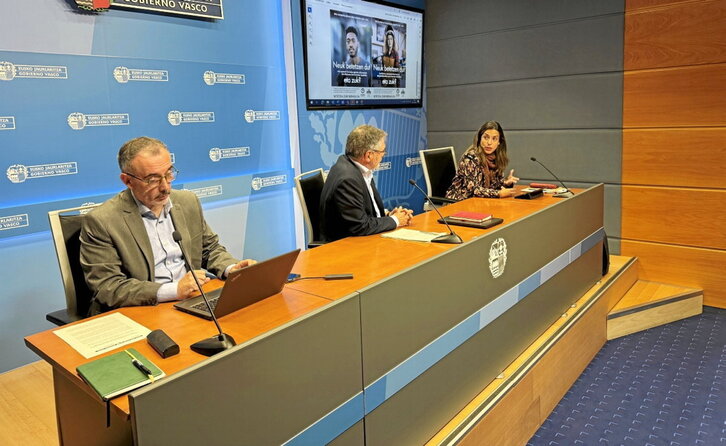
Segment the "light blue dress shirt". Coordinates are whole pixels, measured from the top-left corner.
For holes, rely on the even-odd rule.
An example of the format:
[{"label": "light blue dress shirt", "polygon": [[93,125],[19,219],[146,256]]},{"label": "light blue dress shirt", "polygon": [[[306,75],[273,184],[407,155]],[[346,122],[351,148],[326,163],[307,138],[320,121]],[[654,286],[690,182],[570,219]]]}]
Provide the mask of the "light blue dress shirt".
[{"label": "light blue dress shirt", "polygon": [[[158,217],[146,206],[136,199],[132,194],[140,213],[151,245],[154,258],[154,282],[162,284],[157,293],[157,302],[164,302],[177,300],[177,292],[178,282],[183,278],[187,271],[184,262],[181,249],[178,243],[174,241],[173,236],[175,229],[170,213],[173,206],[171,199],[168,200]],[[230,264],[224,271],[222,278],[226,277],[231,269],[236,264]]]},{"label": "light blue dress shirt", "polygon": [[169,198],[158,218],[147,206],[140,202],[134,197],[140,212],[151,245],[154,258],[154,282],[162,284],[157,293],[157,302],[165,302],[177,299],[177,283],[187,273],[179,244],[173,238],[174,226],[169,212],[173,206]]}]

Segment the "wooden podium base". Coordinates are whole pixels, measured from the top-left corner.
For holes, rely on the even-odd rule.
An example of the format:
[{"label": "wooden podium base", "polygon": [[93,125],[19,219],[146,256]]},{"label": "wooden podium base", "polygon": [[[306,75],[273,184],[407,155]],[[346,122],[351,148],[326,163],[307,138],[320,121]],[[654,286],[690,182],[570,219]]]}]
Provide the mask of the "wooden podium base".
[{"label": "wooden podium base", "polygon": [[527,349],[429,441],[427,445],[457,444],[464,445],[523,445],[529,440],[606,341],[608,313],[637,280],[637,270],[634,257],[611,256],[610,272],[584,295]]}]

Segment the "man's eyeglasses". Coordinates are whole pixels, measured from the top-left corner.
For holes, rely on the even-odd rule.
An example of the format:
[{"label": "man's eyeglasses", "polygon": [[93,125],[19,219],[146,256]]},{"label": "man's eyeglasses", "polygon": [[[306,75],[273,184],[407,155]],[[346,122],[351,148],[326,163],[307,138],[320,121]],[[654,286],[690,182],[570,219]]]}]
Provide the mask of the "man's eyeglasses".
[{"label": "man's eyeglasses", "polygon": [[140,178],[128,172],[124,172],[125,174],[130,176],[144,183],[149,186],[158,186],[163,179],[170,183],[175,180],[179,172],[174,166],[171,166],[167,172],[163,176],[155,175],[150,175],[144,178]]},{"label": "man's eyeglasses", "polygon": [[386,150],[380,150],[370,149],[371,152],[379,153],[383,155],[384,157],[386,153]]}]

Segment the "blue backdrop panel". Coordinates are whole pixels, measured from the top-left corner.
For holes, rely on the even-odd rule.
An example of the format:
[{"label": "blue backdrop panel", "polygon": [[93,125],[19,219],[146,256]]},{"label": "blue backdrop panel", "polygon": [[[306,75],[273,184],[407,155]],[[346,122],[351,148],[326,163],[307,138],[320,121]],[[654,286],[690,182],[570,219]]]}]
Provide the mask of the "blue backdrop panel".
[{"label": "blue backdrop panel", "polygon": [[[193,183],[215,178],[240,177],[240,181],[248,181],[251,174],[287,170],[291,166],[286,98],[280,4],[276,2],[235,2],[226,9],[226,20],[207,21],[115,9],[96,15],[93,23],[85,20],[88,15],[69,10],[54,15],[71,23],[83,16],[82,34],[94,42],[88,47],[77,45],[74,54],[43,53],[57,49],[48,41],[35,42],[33,52],[0,50],[0,114],[10,124],[0,134],[0,166],[6,174],[0,182],[0,238],[46,229],[46,211],[88,202],[99,202],[121,188],[115,156],[122,143],[141,134],[156,137],[167,143],[180,174],[178,183]],[[251,188],[227,188],[219,199],[245,196]],[[14,30],[20,36],[26,23],[3,24],[5,30]],[[285,230],[294,223],[292,219],[277,224]],[[281,184],[290,190],[291,180]]]},{"label": "blue backdrop panel", "polygon": [[420,165],[418,150],[425,147],[425,126],[423,109],[387,109],[371,111],[350,110],[340,111],[313,111],[301,114],[299,122],[302,172],[322,167],[327,171],[345,151],[345,141],[351,130],[359,125],[366,124],[381,128],[388,133],[387,144],[387,153],[374,175],[377,186],[383,196],[386,207],[390,208],[401,205],[420,211],[423,203],[423,197],[408,184],[408,179],[413,178],[420,183],[423,177]]},{"label": "blue backdrop panel", "polygon": [[284,57],[281,51],[282,35],[282,21],[281,4],[277,1],[243,0],[224,1],[225,19],[212,21],[117,9],[113,9],[97,16],[92,49],[93,54],[154,59],[187,60],[265,66],[284,66]]},{"label": "blue backdrop panel", "polygon": [[4,2],[0,22],[0,256],[15,265],[2,276],[11,279],[12,287],[1,299],[9,318],[3,321],[0,342],[17,346],[0,360],[0,372],[25,364],[34,357],[22,344],[22,337],[49,327],[44,314],[58,309],[65,303],[47,223],[47,211],[102,202],[122,189],[115,157],[122,143],[141,134],[156,137],[167,143],[180,174],[173,187],[193,190],[205,205],[208,221],[236,257],[267,258],[295,247],[292,179],[281,1],[236,0],[225,2],[225,20],[205,20],[118,9],[96,14],[77,11],[72,0]]}]

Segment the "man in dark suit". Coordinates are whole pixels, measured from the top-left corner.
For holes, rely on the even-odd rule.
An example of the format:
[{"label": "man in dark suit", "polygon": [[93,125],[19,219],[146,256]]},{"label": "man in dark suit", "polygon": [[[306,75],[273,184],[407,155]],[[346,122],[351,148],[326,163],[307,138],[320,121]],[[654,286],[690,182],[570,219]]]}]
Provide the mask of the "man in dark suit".
[{"label": "man in dark suit", "polygon": [[340,156],[335,165],[330,169],[321,194],[321,236],[324,241],[328,242],[351,236],[361,236],[375,234],[408,225],[413,211],[398,207],[387,213],[373,180],[372,172],[377,168],[386,152],[386,132],[375,127],[367,125],[361,125],[353,130],[347,137],[345,155]]},{"label": "man in dark suit", "polygon": [[[162,142],[154,138],[140,137],[129,141],[122,146],[117,157],[121,171],[120,179],[128,188],[84,216],[80,237],[81,245],[80,258],[87,284],[94,294],[89,311],[90,316],[122,306],[153,305],[161,302],[191,297],[198,289],[191,274],[195,274],[202,284],[210,281],[202,267],[222,279],[231,271],[255,263],[250,260],[239,261],[230,255],[218,241],[218,237],[208,226],[202,214],[201,204],[195,194],[189,191],[170,189],[177,173],[167,148]],[[173,239],[174,230],[181,235],[184,248],[194,272],[186,271],[179,246]]]}]

